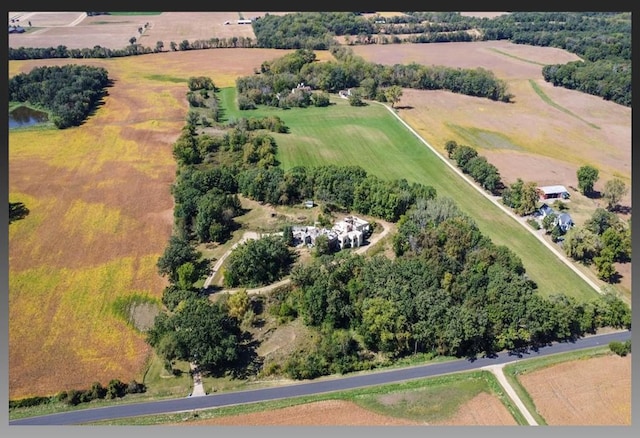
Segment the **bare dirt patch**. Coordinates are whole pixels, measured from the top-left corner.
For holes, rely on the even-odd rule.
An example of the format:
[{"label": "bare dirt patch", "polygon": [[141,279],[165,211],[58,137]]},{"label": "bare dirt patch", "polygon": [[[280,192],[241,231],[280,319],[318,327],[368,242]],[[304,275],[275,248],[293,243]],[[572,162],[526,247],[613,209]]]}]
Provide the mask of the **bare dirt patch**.
[{"label": "bare dirt patch", "polygon": [[615,354],[601,357],[563,363],[523,375],[518,378],[531,396],[538,411],[549,425],[631,425],[631,355],[620,357]]},{"label": "bare dirt patch", "polygon": [[232,426],[245,425],[249,426],[254,425],[319,426],[399,426],[403,425],[416,426],[425,424],[407,420],[394,418],[381,415],[362,408],[354,403],[340,400],[328,400],[268,411],[203,420],[193,421],[181,424],[194,425],[228,425]]},{"label": "bare dirt patch", "polygon": [[461,407],[453,417],[447,420],[432,424],[439,425],[454,425],[458,426],[465,425],[476,426],[488,426],[517,425],[516,421],[506,408],[497,398],[486,393],[480,393],[475,397]]}]

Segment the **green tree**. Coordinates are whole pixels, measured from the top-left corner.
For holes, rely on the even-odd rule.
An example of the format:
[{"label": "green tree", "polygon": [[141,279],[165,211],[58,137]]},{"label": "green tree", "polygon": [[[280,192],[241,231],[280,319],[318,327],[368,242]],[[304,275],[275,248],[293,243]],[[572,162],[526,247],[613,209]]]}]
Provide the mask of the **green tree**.
[{"label": "green tree", "polygon": [[296,253],[289,248],[281,236],[267,236],[257,240],[250,240],[240,245],[232,251],[227,260],[224,278],[225,285],[231,287],[241,286],[248,287],[256,287],[272,283],[278,280],[288,273],[296,257]]},{"label": "green tree", "polygon": [[361,106],[365,105],[365,103],[363,99],[362,92],[358,89],[352,89],[352,90],[348,98],[348,100],[351,106]]},{"label": "green tree", "polygon": [[450,140],[451,141],[447,141],[445,145],[445,149],[447,152],[449,158],[453,158],[453,154],[457,147],[457,142]]},{"label": "green tree", "polygon": [[192,262],[187,262],[178,267],[177,272],[177,285],[180,289],[188,291],[194,289],[194,284],[198,279],[199,274]]},{"label": "green tree", "polygon": [[551,233],[551,230],[556,226],[556,222],[557,216],[555,213],[553,213],[546,215],[542,220],[542,226],[545,231],[547,234]]},{"label": "green tree", "polygon": [[288,246],[293,246],[294,241],[293,228],[291,225],[285,225],[282,230],[283,236],[283,238],[285,242]]},{"label": "green tree", "polygon": [[629,230],[624,228],[610,227],[601,236],[601,241],[603,245],[603,252],[605,248],[611,252],[614,261],[621,262],[625,262],[630,260],[630,239],[626,236],[629,234]]},{"label": "green tree", "polygon": [[178,281],[178,268],[188,262],[195,262],[199,260],[202,254],[192,246],[189,241],[178,236],[172,235],[167,246],[164,251],[163,255],[158,259],[157,266],[160,274],[164,276],[168,276],[170,280],[174,283]]},{"label": "green tree", "polygon": [[399,310],[394,302],[378,297],[373,298],[366,298],[362,304],[362,324],[360,327],[360,333],[363,337],[366,346],[374,350],[397,355],[407,350],[410,336],[404,316],[400,314]]},{"label": "green tree", "polygon": [[196,363],[201,368],[219,373],[232,367],[240,359],[241,334],[238,321],[229,316],[225,308],[220,303],[213,303],[207,298],[194,298],[185,300],[184,304],[171,317],[178,343],[181,356],[180,359]]},{"label": "green tree", "polygon": [[322,234],[322,235],[317,236],[315,240],[314,245],[313,255],[316,257],[320,257],[324,255],[331,254],[331,248],[329,244],[329,239],[327,235]]},{"label": "green tree", "polygon": [[465,170],[468,162],[470,162],[474,158],[478,156],[477,151],[473,148],[469,146],[465,145],[458,145],[453,152],[452,157],[456,162],[458,167]]},{"label": "green tree", "polygon": [[229,315],[235,318],[239,321],[241,321],[245,314],[249,309],[249,296],[245,288],[230,295],[226,302],[227,307]]},{"label": "green tree", "polygon": [[401,87],[397,85],[393,85],[384,90],[384,94],[387,101],[391,103],[391,107],[394,108],[394,106],[400,99],[403,93],[403,91]]},{"label": "green tree", "polygon": [[618,178],[616,178],[606,181],[602,195],[607,202],[607,208],[611,211],[615,211],[619,205],[620,200],[628,193],[628,189],[625,184],[622,180]]},{"label": "green tree", "polygon": [[584,165],[578,169],[577,173],[578,185],[579,191],[584,195],[589,195],[593,192],[594,186],[599,177],[599,173],[598,169],[590,165]]},{"label": "green tree", "polygon": [[613,264],[614,260],[614,255],[612,250],[605,247],[600,253],[599,255],[594,258],[594,262],[596,269],[598,273],[598,277],[603,280],[610,283],[612,282],[617,272]]},{"label": "green tree", "polygon": [[586,264],[590,264],[594,258],[598,255],[601,249],[601,243],[599,237],[587,229],[582,227],[573,227],[565,234],[564,245],[564,249],[567,255],[577,261],[580,261]]},{"label": "green tree", "polygon": [[314,106],[319,107],[324,107],[329,106],[330,102],[329,94],[325,92],[315,92],[311,94],[311,101]]},{"label": "green tree", "polygon": [[514,208],[515,212],[520,215],[523,216],[533,213],[536,209],[536,207],[538,200],[538,196],[536,190],[537,184],[534,182],[528,182],[523,185],[520,197],[520,202],[518,206]]},{"label": "green tree", "polygon": [[603,208],[598,207],[594,212],[590,218],[586,221],[584,226],[593,233],[597,235],[602,235],[605,231],[611,227],[615,227],[619,222],[618,217],[613,213]]}]

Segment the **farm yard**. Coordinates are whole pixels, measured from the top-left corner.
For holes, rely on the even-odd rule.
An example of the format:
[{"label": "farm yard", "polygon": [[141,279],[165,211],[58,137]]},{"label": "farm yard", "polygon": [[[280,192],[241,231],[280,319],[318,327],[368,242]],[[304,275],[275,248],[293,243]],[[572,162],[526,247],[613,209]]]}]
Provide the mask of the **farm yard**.
[{"label": "farm yard", "polygon": [[[252,74],[263,61],[281,57],[287,50],[237,48],[171,52],[113,59],[9,61],[9,77],[37,66],[76,63],[105,67],[113,81],[102,106],[82,126],[65,130],[27,129],[9,132],[9,201],[25,203],[29,214],[9,227],[9,355],[10,399],[54,393],[63,388],[88,387],[95,381],[143,379],[151,352],[135,322],[117,313],[116,303],[150,300],[159,304],[166,281],[157,274],[156,263],[172,231],[173,207],[170,189],[176,169],[171,147],[182,129],[188,107],[185,95],[189,76],[209,76],[230,103],[235,97],[235,78]],[[354,52],[368,60],[386,64],[415,62],[468,68],[482,66],[507,81],[515,102],[507,104],[440,91],[405,90],[395,112],[442,154],[448,139],[473,146],[498,168],[505,184],[520,178],[543,185],[563,184],[571,189],[570,213],[581,224],[599,204],[575,191],[577,170],[582,164],[593,164],[601,170],[596,190],[615,175],[631,185],[631,109],[581,93],[551,86],[543,80],[539,69],[546,63],[563,63],[577,58],[563,50],[493,42],[473,43],[355,46]],[[440,196],[452,196],[494,242],[514,248],[545,296],[559,291],[582,299],[596,292],[560,263],[519,224],[503,214],[450,171],[377,103],[355,109],[342,99],[332,98],[331,117],[317,107],[280,113],[293,134],[277,134],[278,158],[285,168],[302,165],[350,162],[384,178],[403,178],[435,186]],[[143,45],[172,41],[252,36],[251,26],[230,24],[242,17],[237,13],[206,13],[198,12],[132,16],[122,15],[86,17],[73,27],[76,14],[61,15],[38,13],[28,17],[34,28],[23,34],[10,35],[9,46],[44,47],[52,38],[70,48],[97,44],[120,49],[144,22],[151,24],[139,37]],[[592,424],[630,424],[630,378],[630,358],[606,357],[584,361],[578,366],[563,364],[522,380],[529,390],[537,406],[556,406],[571,397],[551,397],[550,392],[573,394],[570,402],[600,406],[601,416],[579,410],[560,418],[541,408],[539,413],[551,424]],[[462,403],[454,415],[425,422],[383,414],[346,400],[327,400],[282,408],[279,415],[257,412],[232,417],[190,421],[186,424],[301,425],[509,425],[517,423],[497,397],[482,391]],[[593,382],[596,389],[611,385],[613,392],[581,391],[567,383],[579,368],[582,382]],[[631,298],[631,263],[618,267],[623,279],[616,289]],[[618,387],[601,370],[616,369]],[[616,417],[607,416],[606,406],[620,406]],[[334,59],[328,52],[316,52],[321,61]],[[242,115],[230,105],[226,117]],[[245,19],[260,16],[261,12],[244,12]],[[621,202],[631,207],[631,192]]]}]

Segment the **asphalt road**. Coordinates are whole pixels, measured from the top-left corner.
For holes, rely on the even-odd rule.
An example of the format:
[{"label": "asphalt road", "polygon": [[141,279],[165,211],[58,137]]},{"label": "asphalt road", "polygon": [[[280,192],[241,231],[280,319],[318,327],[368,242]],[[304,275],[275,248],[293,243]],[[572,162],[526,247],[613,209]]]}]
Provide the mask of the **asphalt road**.
[{"label": "asphalt road", "polygon": [[250,403],[339,391],[363,387],[397,382],[477,369],[485,366],[502,364],[559,353],[605,345],[612,341],[624,341],[631,338],[631,331],[620,331],[613,333],[585,337],[572,342],[555,343],[535,351],[529,350],[519,356],[507,353],[501,353],[492,358],[480,358],[473,360],[463,359],[441,363],[374,372],[352,376],[253,390],[214,394],[205,396],[156,401],[81,410],[15,420],[9,422],[9,426],[28,425],[69,425],[90,423],[95,421],[197,410],[233,405]]}]

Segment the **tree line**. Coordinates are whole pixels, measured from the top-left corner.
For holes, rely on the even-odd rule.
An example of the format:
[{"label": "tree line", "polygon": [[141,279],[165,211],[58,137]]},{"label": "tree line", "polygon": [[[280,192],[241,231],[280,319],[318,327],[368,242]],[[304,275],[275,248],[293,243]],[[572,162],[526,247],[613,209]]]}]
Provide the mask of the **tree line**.
[{"label": "tree line", "polygon": [[179,51],[224,48],[249,48],[256,47],[255,39],[239,36],[241,37],[214,37],[207,39],[198,39],[191,41],[186,39],[176,42],[171,40],[166,46],[164,41],[157,41],[153,47],[141,45],[135,37],[130,38],[129,44],[118,49],[114,49],[97,45],[90,48],[69,48],[64,45],[52,46],[41,48],[28,47],[8,48],[8,60],[15,60],[65,58],[81,59],[96,58],[113,58],[171,51]]},{"label": "tree line", "polygon": [[62,66],[49,66],[35,67],[28,73],[20,73],[9,79],[9,102],[25,102],[35,106],[45,108],[52,113],[51,119],[57,128],[61,129],[80,125],[95,108],[106,93],[105,88],[111,84],[107,70],[101,67],[96,67],[81,65],[66,65]]},{"label": "tree line", "polygon": [[[339,44],[334,36],[347,34],[356,38],[348,39],[348,44],[395,43],[419,43],[492,40],[509,40],[513,43],[562,48],[583,58],[580,62],[543,66],[543,77],[554,84],[599,96],[626,106],[631,106],[631,22],[630,13],[618,12],[514,12],[491,18],[483,18],[463,16],[457,12],[408,12],[401,16],[382,18],[378,15],[368,19],[356,13],[324,14],[326,13],[299,13],[280,16],[268,16],[253,23],[258,47],[318,50],[336,48]],[[397,34],[411,34],[402,40]]]},{"label": "tree line", "polygon": [[[241,108],[247,109],[262,104],[272,106],[308,106],[312,101],[312,94],[316,91],[336,93],[343,89],[355,88],[362,98],[386,102],[389,95],[387,91],[393,87],[401,87],[432,90],[443,89],[453,92],[505,102],[510,102],[513,96],[509,92],[505,81],[496,78],[492,72],[482,68],[471,69],[451,68],[440,66],[426,66],[413,63],[407,65],[397,64],[390,66],[368,62],[354,54],[350,48],[342,47],[331,50],[337,61],[316,62],[315,52],[305,49],[299,49],[276,60],[262,62],[259,74],[241,77],[235,81]],[[290,100],[283,100],[284,96],[297,95],[298,104],[292,105]],[[311,90],[299,90],[299,84],[303,84]]]}]

